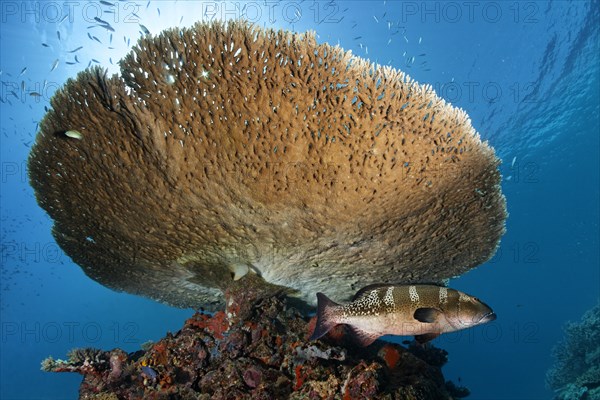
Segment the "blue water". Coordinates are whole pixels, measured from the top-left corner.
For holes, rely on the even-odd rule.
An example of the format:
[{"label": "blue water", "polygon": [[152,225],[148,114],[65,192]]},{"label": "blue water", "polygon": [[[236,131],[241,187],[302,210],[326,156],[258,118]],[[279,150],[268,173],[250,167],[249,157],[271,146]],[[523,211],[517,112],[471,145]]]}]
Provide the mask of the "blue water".
[{"label": "blue water", "polygon": [[[503,185],[510,215],[500,249],[491,261],[449,284],[453,287],[481,297],[499,314],[497,322],[438,338],[434,343],[450,352],[450,362],[443,368],[447,379],[459,380],[472,390],[471,399],[549,399],[553,394],[544,385],[544,374],[551,364],[551,348],[562,336],[561,328],[567,320],[576,320],[598,301],[600,289],[599,260],[600,114],[599,51],[599,1],[493,2],[378,1],[374,2],[208,2],[117,2],[114,8],[95,2],[2,2],[0,27],[1,113],[1,278],[0,399],[76,399],[80,376],[41,373],[39,361],[50,355],[60,357],[73,347],[88,346],[134,350],[142,343],[178,329],[191,310],[178,310],[146,299],[110,291],[85,276],[56,245],[51,236],[51,222],[36,203],[26,175],[26,160],[39,122],[54,91],[94,60],[115,73],[117,62],[139,36],[139,22],[155,33],[170,26],[189,26],[198,19],[238,17],[242,13],[264,27],[317,31],[319,41],[337,44],[373,61],[402,69],[419,82],[431,84],[441,96],[468,112],[476,129],[493,145],[502,161]],[[95,15],[111,23],[115,30],[111,43],[109,31],[93,26]],[[28,95],[39,91],[41,98]]]}]

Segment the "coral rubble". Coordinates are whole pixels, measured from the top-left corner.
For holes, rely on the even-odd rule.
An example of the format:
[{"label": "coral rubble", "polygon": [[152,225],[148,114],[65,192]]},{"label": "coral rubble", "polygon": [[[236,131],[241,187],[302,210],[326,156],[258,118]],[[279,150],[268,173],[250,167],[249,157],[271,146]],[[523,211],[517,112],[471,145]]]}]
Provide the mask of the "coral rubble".
[{"label": "coral rubble", "polygon": [[[137,352],[127,354],[121,350],[103,351],[92,349],[73,350],[66,361],[49,358],[42,363],[44,370],[58,372],[78,372],[84,376],[80,389],[80,399],[332,399],[450,399],[464,397],[469,391],[444,380],[440,367],[448,360],[446,352],[429,345],[423,346],[413,343],[407,348],[394,344],[378,341],[366,348],[357,346],[341,326],[321,341],[309,342],[308,338],[314,325],[314,317],[310,322],[293,308],[288,306],[283,295],[261,297],[243,313],[231,318],[235,313],[228,309],[211,315],[197,313],[187,320],[180,331],[171,334]],[[235,294],[227,294],[228,304],[235,304]]]},{"label": "coral rubble", "polygon": [[556,392],[555,400],[600,400],[600,303],[585,313],[580,322],[569,323],[565,328],[565,339],[554,348],[553,353],[555,360],[555,364],[548,372],[546,378],[548,386]]}]

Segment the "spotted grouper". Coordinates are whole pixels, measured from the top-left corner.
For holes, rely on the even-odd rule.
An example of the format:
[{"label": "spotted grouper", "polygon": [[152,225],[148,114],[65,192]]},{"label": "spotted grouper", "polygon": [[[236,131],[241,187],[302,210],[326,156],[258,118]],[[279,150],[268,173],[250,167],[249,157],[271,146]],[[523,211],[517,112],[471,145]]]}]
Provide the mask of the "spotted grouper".
[{"label": "spotted grouper", "polygon": [[418,343],[428,342],[441,334],[468,328],[495,320],[496,316],[492,309],[477,298],[453,289],[432,285],[372,285],[359,290],[351,303],[344,305],[337,304],[322,293],[317,293],[318,303],[316,326],[311,341],[320,338],[338,324],[346,324],[359,343],[363,346],[369,345],[379,337],[385,335],[414,335]]}]

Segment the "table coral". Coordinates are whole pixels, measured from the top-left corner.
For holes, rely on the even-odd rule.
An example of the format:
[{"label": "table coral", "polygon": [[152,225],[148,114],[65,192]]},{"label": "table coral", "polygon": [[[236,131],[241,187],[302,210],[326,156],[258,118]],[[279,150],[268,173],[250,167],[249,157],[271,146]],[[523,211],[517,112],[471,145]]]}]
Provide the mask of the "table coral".
[{"label": "table coral", "polygon": [[467,114],[438,97],[430,85],[419,84],[402,71],[368,61],[336,46],[317,42],[317,34],[264,29],[242,21],[198,23],[189,28],[168,29],[155,36],[145,35],[120,62],[121,73],[110,77],[100,68],[86,69],[55,93],[29,156],[28,172],[38,202],[54,221],[53,234],[59,246],[91,278],[115,290],[141,295],[180,307],[204,307],[211,312],[224,309],[224,292],[244,275],[258,275],[265,284],[287,288],[296,301],[315,306],[315,292],[325,292],[334,299],[347,300],[363,285],[386,282],[437,282],[462,274],[488,260],[494,253],[503,234],[506,211],[500,185],[499,158],[474,129]]}]

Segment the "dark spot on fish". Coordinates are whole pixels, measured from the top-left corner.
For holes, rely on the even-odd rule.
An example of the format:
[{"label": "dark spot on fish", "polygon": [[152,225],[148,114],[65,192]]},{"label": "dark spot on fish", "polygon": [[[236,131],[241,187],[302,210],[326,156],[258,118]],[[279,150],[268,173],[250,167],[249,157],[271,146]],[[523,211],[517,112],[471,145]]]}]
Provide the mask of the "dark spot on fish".
[{"label": "dark spot on fish", "polygon": [[436,321],[440,313],[440,311],[433,308],[418,308],[414,313],[414,318],[419,321],[425,323],[432,323]]}]

